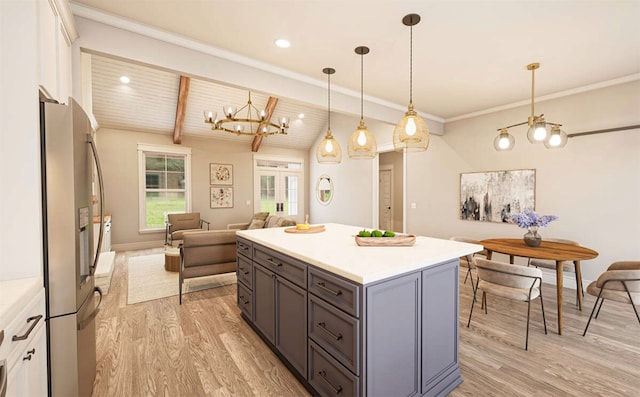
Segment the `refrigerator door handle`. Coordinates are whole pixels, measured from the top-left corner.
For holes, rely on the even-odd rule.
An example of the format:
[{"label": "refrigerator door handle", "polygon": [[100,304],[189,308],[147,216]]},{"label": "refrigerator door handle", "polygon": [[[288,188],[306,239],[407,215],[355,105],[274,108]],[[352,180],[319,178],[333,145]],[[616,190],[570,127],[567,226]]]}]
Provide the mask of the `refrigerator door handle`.
[{"label": "refrigerator door handle", "polygon": [[96,168],[99,183],[100,197],[99,204],[100,202],[100,225],[99,236],[95,254],[94,261],[91,272],[92,276],[96,271],[100,254],[100,247],[101,247],[104,235],[104,190],[103,179],[97,149],[94,141],[91,134],[87,134],[87,142],[91,147]]},{"label": "refrigerator door handle", "polygon": [[77,327],[79,331],[82,330],[96,317],[100,310],[100,306],[103,298],[103,295],[101,290],[98,286],[94,288],[94,293],[97,292],[99,293],[99,299],[100,297],[98,304],[92,313],[84,319],[79,322]]}]

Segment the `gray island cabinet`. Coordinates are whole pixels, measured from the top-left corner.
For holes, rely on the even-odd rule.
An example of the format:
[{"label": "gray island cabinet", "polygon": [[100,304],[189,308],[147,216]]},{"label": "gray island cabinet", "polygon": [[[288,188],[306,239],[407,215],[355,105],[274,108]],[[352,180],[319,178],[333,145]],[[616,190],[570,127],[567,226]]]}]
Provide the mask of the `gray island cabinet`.
[{"label": "gray island cabinet", "polygon": [[325,232],[310,234],[285,233],[282,228],[237,231],[238,268],[238,290],[237,302],[243,317],[311,392],[324,396],[444,396],[462,382],[458,361],[458,287],[459,257],[482,250],[482,246],[418,236],[413,247],[359,247],[353,237],[361,228],[338,224],[327,224]]}]

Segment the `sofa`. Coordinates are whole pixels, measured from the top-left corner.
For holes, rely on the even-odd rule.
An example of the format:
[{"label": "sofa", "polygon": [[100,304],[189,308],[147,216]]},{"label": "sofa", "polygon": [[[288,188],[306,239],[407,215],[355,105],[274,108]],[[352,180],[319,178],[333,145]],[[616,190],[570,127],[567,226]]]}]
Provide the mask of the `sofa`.
[{"label": "sofa", "polygon": [[179,284],[179,297],[180,305],[182,302],[182,295],[183,283],[185,279],[194,278],[218,274],[236,272],[236,230],[207,230],[205,231],[197,231],[185,232],[183,235],[183,242],[179,245],[180,253]]},{"label": "sofa", "polygon": [[254,214],[249,222],[228,224],[226,229],[247,230],[265,228],[278,227],[295,226],[296,224],[295,220],[278,215],[272,215],[268,212],[259,212]]}]

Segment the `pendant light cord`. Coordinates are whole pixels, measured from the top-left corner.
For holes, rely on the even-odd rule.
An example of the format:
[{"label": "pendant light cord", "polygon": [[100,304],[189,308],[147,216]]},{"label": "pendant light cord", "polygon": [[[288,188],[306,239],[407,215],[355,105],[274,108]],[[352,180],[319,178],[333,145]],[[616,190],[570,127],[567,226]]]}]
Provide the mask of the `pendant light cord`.
[{"label": "pendant light cord", "polygon": [[360,54],[361,56],[361,119],[363,119],[363,58],[364,54]]},{"label": "pendant light cord", "polygon": [[410,28],[410,104],[412,104],[412,88],[413,84],[412,77],[412,73],[413,53],[412,49],[413,47],[413,24]]},{"label": "pendant light cord", "polygon": [[327,72],[328,80],[328,129],[331,130],[331,126],[330,105],[330,75],[332,74],[328,73]]}]

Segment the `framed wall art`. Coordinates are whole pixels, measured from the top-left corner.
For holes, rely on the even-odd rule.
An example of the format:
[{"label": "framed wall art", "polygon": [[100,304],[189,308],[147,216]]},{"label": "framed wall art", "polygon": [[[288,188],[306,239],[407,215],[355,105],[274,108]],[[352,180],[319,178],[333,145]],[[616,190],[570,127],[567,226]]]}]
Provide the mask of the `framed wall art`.
[{"label": "framed wall art", "polygon": [[219,208],[233,208],[233,187],[215,187],[211,186],[210,189],[210,206],[212,209]]},{"label": "framed wall art", "polygon": [[210,185],[233,185],[233,165],[229,164],[210,163]]},{"label": "framed wall art", "polygon": [[535,210],[535,169],[525,169],[523,170],[514,170],[467,173],[460,173],[460,219],[489,222],[508,223],[511,215],[522,212],[526,208]]}]

